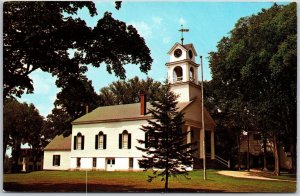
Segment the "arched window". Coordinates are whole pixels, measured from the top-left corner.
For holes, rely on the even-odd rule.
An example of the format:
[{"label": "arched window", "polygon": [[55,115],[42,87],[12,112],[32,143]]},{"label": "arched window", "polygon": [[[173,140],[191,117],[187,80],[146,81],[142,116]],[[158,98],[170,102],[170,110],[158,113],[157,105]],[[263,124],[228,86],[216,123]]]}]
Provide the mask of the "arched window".
[{"label": "arched window", "polygon": [[95,136],[95,149],[106,149],[106,140],[107,142],[106,138],[106,134],[105,134],[101,131],[96,135]]},{"label": "arched window", "polygon": [[75,136],[74,137],[74,150],[83,150],[84,148],[84,137],[80,132]]},{"label": "arched window", "polygon": [[122,134],[122,142],[123,140],[122,148],[127,149],[128,147],[128,134],[127,130],[124,130]]},{"label": "arched window", "polygon": [[193,83],[195,78],[194,75],[194,71],[193,67],[190,67],[189,75],[190,79],[190,81],[193,81]]},{"label": "arched window", "polygon": [[173,73],[173,81],[176,82],[182,81],[183,77],[182,79],[183,73],[182,68],[179,66],[178,66],[174,68]]},{"label": "arched window", "polygon": [[125,130],[121,133],[123,134],[119,134],[119,148],[122,149],[130,149],[131,147],[131,134],[129,134],[127,130]]}]

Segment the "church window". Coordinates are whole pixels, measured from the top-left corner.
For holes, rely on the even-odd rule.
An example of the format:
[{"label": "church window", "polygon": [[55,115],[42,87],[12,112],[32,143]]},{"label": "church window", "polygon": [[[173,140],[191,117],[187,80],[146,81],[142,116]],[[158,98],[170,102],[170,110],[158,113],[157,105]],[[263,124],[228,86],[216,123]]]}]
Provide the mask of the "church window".
[{"label": "church window", "polygon": [[133,158],[129,158],[129,168],[133,168]]},{"label": "church window", "polygon": [[128,148],[128,135],[127,131],[125,132],[124,130],[123,137],[123,148],[126,148],[124,149]]},{"label": "church window", "polygon": [[53,166],[60,166],[60,155],[53,155]]},{"label": "church window", "polygon": [[107,142],[106,138],[106,134],[103,134],[102,130],[101,132],[100,130],[99,134],[95,135],[95,149],[106,149],[106,140]]},{"label": "church window", "polygon": [[173,73],[173,81],[176,82],[182,81],[183,77],[181,76],[183,76],[183,72],[181,67],[179,66],[178,66],[174,68]]},{"label": "church window", "polygon": [[194,71],[193,67],[191,67],[189,73],[190,81],[193,81],[193,83],[195,78],[194,75]]},{"label": "church window", "polygon": [[178,48],[178,50],[177,48],[174,52],[174,56],[177,58],[179,58],[182,54],[182,50]]},{"label": "church window", "polygon": [[74,150],[83,150],[84,148],[84,136],[80,133],[79,133],[75,136],[74,137]]},{"label": "church window", "polygon": [[96,158],[93,158],[93,168],[96,168],[97,160]]},{"label": "church window", "polygon": [[192,59],[193,57],[193,53],[190,49],[189,51],[189,58]]},{"label": "church window", "polygon": [[76,163],[77,168],[80,168],[81,166],[81,158],[77,158],[77,165]]},{"label": "church window", "polygon": [[129,134],[127,130],[125,130],[121,133],[123,134],[119,134],[119,148],[122,149],[130,149],[131,147],[131,134]]}]

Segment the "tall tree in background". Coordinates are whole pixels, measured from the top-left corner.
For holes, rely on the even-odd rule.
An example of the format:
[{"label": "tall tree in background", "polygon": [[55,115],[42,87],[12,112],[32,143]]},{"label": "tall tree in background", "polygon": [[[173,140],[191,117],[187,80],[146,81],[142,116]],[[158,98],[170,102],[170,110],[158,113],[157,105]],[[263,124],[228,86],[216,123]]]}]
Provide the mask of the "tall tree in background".
[{"label": "tall tree in background", "polygon": [[145,93],[147,96],[148,101],[155,101],[161,92],[160,90],[161,84],[160,82],[155,81],[151,78],[144,79],[140,80],[137,76],[127,81],[121,81],[114,82],[105,87],[100,90],[100,102],[104,105],[116,105],[123,104],[138,103],[140,100],[140,93]]},{"label": "tall tree in background", "polygon": [[37,109],[32,104],[28,105],[27,103],[20,103],[13,99],[4,101],[3,120],[4,142],[3,151],[3,155],[5,155],[6,150],[8,146],[12,147],[13,168],[13,172],[18,172],[18,162],[20,155],[21,144],[27,143],[32,146],[33,151],[37,151],[42,150],[42,131],[43,119],[40,115]]},{"label": "tall tree in background", "polygon": [[178,112],[177,103],[177,97],[170,89],[170,85],[168,84],[162,87],[162,92],[156,102],[151,102],[153,109],[149,109],[149,113],[153,116],[154,120],[148,120],[148,125],[142,126],[141,130],[143,130],[147,136],[145,140],[138,140],[138,143],[145,144],[145,148],[139,147],[136,148],[145,153],[139,163],[140,167],[146,170],[152,170],[154,175],[148,175],[148,181],[150,182],[157,177],[162,177],[162,181],[165,181],[165,192],[168,192],[168,183],[170,175],[174,177],[179,174],[187,177],[188,175],[187,167],[191,167],[193,163],[192,153],[195,151],[192,148],[192,144],[186,144],[186,139],[187,133],[183,133],[182,128],[184,123],[183,118],[183,113]]},{"label": "tall tree in background", "polygon": [[[82,75],[75,78],[69,77],[66,81],[59,83],[57,82],[58,87],[61,87],[62,91],[57,94],[57,98],[54,103],[55,107],[50,118],[58,120],[58,125],[56,122],[52,125],[55,129],[59,129],[55,132],[63,133],[67,137],[71,132],[71,122],[77,118],[81,117],[82,115],[86,114],[86,108],[90,111],[100,106],[99,96],[96,94],[92,85],[92,82]],[[56,118],[55,115],[61,115],[61,118]],[[62,122],[63,119],[66,122]],[[60,126],[64,124],[64,127]]]},{"label": "tall tree in background", "polygon": [[63,89],[57,94],[57,98],[55,102],[55,107],[52,111],[52,113],[48,115],[43,127],[43,131],[47,136],[48,141],[58,135],[62,134],[67,137],[71,132],[71,122],[77,118],[85,114],[86,110],[86,106],[88,106],[88,110],[91,111],[98,107],[102,106],[123,104],[138,103],[140,100],[140,93],[146,93],[148,101],[152,101],[156,100],[161,91],[160,89],[161,83],[149,78],[141,80],[137,77],[132,78],[127,81],[121,80],[112,83],[107,86],[102,88],[99,95],[96,94],[90,80],[89,82],[85,76],[79,76],[76,78],[69,78],[65,80],[58,80],[57,85]]},{"label": "tall tree in background", "polygon": [[[293,165],[293,170],[296,171],[296,88],[297,58],[297,26],[296,3],[291,3],[283,7],[275,4],[269,10],[263,9],[259,14],[248,17],[241,18],[237,23],[229,36],[224,38],[219,42],[217,47],[218,51],[210,53],[210,65],[212,72],[212,84],[214,91],[215,100],[221,112],[229,112],[230,115],[238,114],[242,114],[248,118],[249,114],[253,120],[247,122],[237,118],[237,122],[241,121],[246,125],[254,124],[255,129],[260,131],[267,132],[274,143],[275,170],[275,174],[279,176],[279,162],[278,147],[285,143],[289,143],[288,150],[292,153]],[[237,110],[234,109],[236,105],[242,106]]]},{"label": "tall tree in background", "polygon": [[[78,18],[72,18],[72,15],[77,14],[77,11],[82,8],[87,8],[91,17],[97,14],[95,6],[93,2],[80,2],[76,1],[60,2],[59,1],[29,2],[5,2],[3,8],[3,46],[4,68],[3,73],[4,77],[3,92],[4,99],[10,96],[21,96],[24,92],[28,93],[32,93],[34,89],[30,75],[32,72],[39,69],[57,76],[61,79],[72,77],[77,74],[84,74],[87,69],[86,64],[90,64],[99,67],[102,62],[106,64],[108,72],[113,72],[124,80],[125,77],[125,71],[123,67],[126,64],[140,64],[140,70],[146,73],[150,69],[152,61],[149,49],[134,27],[113,18],[111,13],[106,12],[94,29],[87,27],[85,21]],[[75,52],[72,58],[68,52],[71,48]],[[115,6],[119,9],[122,3],[118,2]]]},{"label": "tall tree in background", "polygon": [[56,135],[60,135],[62,134],[66,137],[71,134],[72,127],[71,122],[75,119],[72,119],[65,109],[55,107],[52,111],[52,113],[48,115],[46,119],[42,129],[43,133],[47,136],[46,140],[48,144]]}]

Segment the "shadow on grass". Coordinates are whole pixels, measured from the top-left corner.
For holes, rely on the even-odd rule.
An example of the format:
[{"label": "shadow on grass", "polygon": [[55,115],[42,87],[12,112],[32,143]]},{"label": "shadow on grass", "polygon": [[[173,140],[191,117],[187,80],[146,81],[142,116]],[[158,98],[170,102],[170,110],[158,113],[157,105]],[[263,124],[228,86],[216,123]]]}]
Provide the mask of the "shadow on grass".
[{"label": "shadow on grass", "polygon": [[[3,188],[5,192],[86,192],[86,183],[55,183],[38,183],[24,184],[12,182],[3,183]],[[139,188],[133,186],[121,185],[94,184],[88,184],[87,188],[89,193],[90,192],[133,192],[156,193],[160,193],[164,192],[164,189],[160,188],[155,189]],[[204,193],[213,192],[217,193],[224,192],[223,190],[213,190],[203,189],[183,188],[170,188],[168,192],[175,193],[193,193],[202,192]]]}]

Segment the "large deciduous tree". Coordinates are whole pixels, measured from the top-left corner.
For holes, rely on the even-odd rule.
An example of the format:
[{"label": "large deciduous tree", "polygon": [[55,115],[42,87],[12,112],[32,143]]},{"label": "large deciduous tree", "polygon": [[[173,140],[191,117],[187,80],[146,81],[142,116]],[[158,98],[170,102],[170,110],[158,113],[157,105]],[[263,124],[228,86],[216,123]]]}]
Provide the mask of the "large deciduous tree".
[{"label": "large deciduous tree", "polygon": [[187,177],[188,175],[187,167],[192,167],[193,161],[192,153],[196,150],[192,148],[193,143],[186,144],[186,140],[187,132],[182,132],[182,127],[184,123],[183,117],[184,113],[178,112],[177,103],[177,97],[170,89],[170,85],[168,84],[162,87],[162,92],[156,101],[151,102],[154,108],[149,110],[149,113],[153,116],[153,120],[147,120],[149,125],[145,125],[141,128],[145,133],[146,137],[145,140],[137,140],[141,144],[145,144],[145,148],[141,147],[136,148],[144,152],[143,159],[139,160],[140,167],[146,170],[153,170],[153,175],[148,175],[148,181],[150,182],[157,177],[161,177],[161,181],[165,181],[165,192],[168,192],[168,183],[170,175],[174,177],[179,174]]},{"label": "large deciduous tree", "polygon": [[[97,15],[94,3],[85,1],[81,2],[76,1],[56,2],[52,1],[38,2],[23,2],[5,2],[3,9],[3,55],[4,59],[3,63],[4,85],[3,94],[4,98],[11,96],[21,96],[24,92],[28,93],[32,93],[34,88],[29,74],[38,69],[57,75],[59,80],[71,77],[77,74],[83,74],[87,69],[86,64],[91,64],[94,66],[99,67],[101,63],[105,63],[109,72],[114,71],[115,75],[125,79],[125,69],[122,67],[126,64],[140,64],[140,70],[146,73],[150,68],[152,61],[149,49],[134,27],[113,18],[111,13],[106,12],[100,20],[95,28],[88,27],[83,19],[71,17],[81,8],[87,8],[91,16]],[[68,54],[71,48],[75,53],[73,57]],[[119,1],[116,6],[119,10],[121,4]]]},{"label": "large deciduous tree", "polygon": [[122,81],[120,80],[112,83],[107,86],[100,89],[100,101],[102,105],[114,105],[125,104],[136,103],[140,101],[140,94],[143,93],[147,95],[147,100],[150,101],[155,101],[161,92],[161,83],[153,80],[152,78],[140,79],[137,76],[127,81]]},{"label": "large deciduous tree", "polygon": [[36,152],[41,151],[43,147],[43,143],[42,139],[43,137],[42,133],[43,117],[39,113],[37,109],[32,104],[28,105],[27,103],[19,103],[18,101],[11,99],[4,101],[3,120],[4,138],[3,155],[5,155],[6,150],[7,146],[12,146],[13,168],[13,172],[18,172],[18,162],[20,155],[21,144],[27,143],[32,146],[33,151]]},{"label": "large deciduous tree", "polygon": [[284,6],[279,6],[275,4],[268,10],[264,9],[256,15],[242,18],[238,21],[228,37],[224,37],[217,45],[218,52],[210,52],[210,65],[212,72],[212,84],[214,91],[215,102],[221,111],[235,116],[236,123],[241,122],[246,126],[268,134],[274,143],[275,170],[275,174],[279,175],[279,168],[278,149],[279,145],[286,143],[291,144],[287,146],[293,157],[293,169],[295,172],[296,162],[296,94],[297,52],[297,26],[296,3],[291,3]]}]

